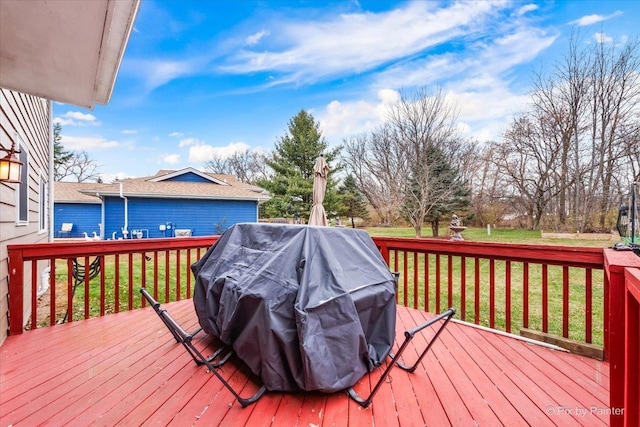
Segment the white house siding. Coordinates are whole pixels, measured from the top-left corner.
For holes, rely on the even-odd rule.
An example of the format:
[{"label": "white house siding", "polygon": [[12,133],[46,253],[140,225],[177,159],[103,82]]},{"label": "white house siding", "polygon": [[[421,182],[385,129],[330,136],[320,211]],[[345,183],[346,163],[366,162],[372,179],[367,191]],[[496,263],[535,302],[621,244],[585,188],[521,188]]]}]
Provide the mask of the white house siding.
[{"label": "white house siding", "polygon": [[[28,207],[27,216],[29,221],[25,224],[17,224],[17,189],[19,184],[0,183],[0,346],[7,337],[8,323],[8,269],[7,246],[13,243],[36,243],[48,241],[51,219],[46,201],[50,200],[49,193],[49,145],[51,124],[49,110],[51,106],[50,102],[44,99],[0,88],[0,141],[5,148],[10,148],[18,133],[25,145],[28,155]],[[27,284],[24,291],[24,319],[28,321],[30,314],[31,289]],[[25,277],[31,277],[30,262],[25,267]],[[45,197],[41,199],[41,188],[46,192]],[[41,271],[47,264],[43,263],[38,267]],[[41,225],[41,213],[45,219],[45,223]],[[45,201],[45,205],[41,207],[41,200]],[[5,152],[0,152],[0,156],[4,156]]]}]

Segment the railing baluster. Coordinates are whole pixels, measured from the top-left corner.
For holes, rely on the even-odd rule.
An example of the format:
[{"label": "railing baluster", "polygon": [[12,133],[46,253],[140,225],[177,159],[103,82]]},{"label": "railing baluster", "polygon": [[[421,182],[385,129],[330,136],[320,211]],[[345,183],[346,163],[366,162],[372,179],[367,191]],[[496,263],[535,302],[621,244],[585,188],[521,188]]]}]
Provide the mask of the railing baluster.
[{"label": "railing baluster", "polygon": [[[32,289],[31,296],[31,329],[37,329],[37,292],[35,291],[37,288],[37,260],[31,260],[31,284],[30,288]],[[36,286],[33,286],[35,282]]]},{"label": "railing baluster", "polygon": [[413,268],[414,272],[413,277],[413,308],[418,309],[419,285],[418,277],[419,271],[418,261],[419,261],[417,252],[413,251]]},{"label": "railing baluster", "polygon": [[592,344],[593,315],[592,311],[593,293],[593,286],[592,269],[586,269],[585,272],[585,343]]},{"label": "railing baluster", "polygon": [[[146,288],[146,253],[142,252],[144,253],[141,253],[141,286],[142,288]],[[146,305],[146,298],[144,298],[141,294],[141,307],[145,307]]]},{"label": "railing baluster", "polygon": [[495,278],[495,260],[490,258],[489,262],[490,272],[489,283],[490,281],[489,296],[489,328],[495,328],[495,283],[496,285]]},{"label": "railing baluster", "polygon": [[115,313],[119,313],[120,303],[120,261],[119,254],[116,254],[114,264],[115,271],[114,284],[115,289],[114,290],[115,295],[114,308]]},{"label": "railing baluster", "polygon": [[408,306],[408,251],[404,249],[403,254],[403,304],[405,307]]},{"label": "railing baluster", "polygon": [[170,252],[171,251],[165,251],[165,303],[169,303],[170,299]]},{"label": "railing baluster", "polygon": [[[466,320],[466,257],[462,256],[460,260],[461,270],[460,274],[461,288],[461,293],[460,312],[461,320],[464,321]],[[449,305],[452,306],[452,304]]]},{"label": "railing baluster", "polygon": [[506,261],[505,268],[505,288],[506,286],[505,293],[505,326],[507,332],[511,332],[511,261]]},{"label": "railing baluster", "polygon": [[56,264],[55,259],[49,259],[50,273],[49,279],[50,285],[50,325],[53,326],[56,322],[56,309],[57,305],[56,296],[57,298],[56,291]]},{"label": "railing baluster", "polygon": [[562,319],[562,331],[563,337],[568,338],[569,336],[569,266],[563,266],[562,285],[563,290]]},{"label": "railing baluster", "polygon": [[100,279],[100,316],[104,316],[106,309],[106,295],[105,272],[105,256],[100,256],[100,271],[99,275]]},{"label": "railing baluster", "polygon": [[447,307],[452,307],[453,305],[452,299],[453,295],[453,258],[451,255],[447,255],[448,267],[448,274],[447,272],[448,280],[448,284],[447,291],[448,289]]},{"label": "railing baluster", "polygon": [[73,273],[72,275],[73,268],[72,259],[67,259],[67,302],[68,312],[66,322],[73,322],[74,313],[73,306]]},{"label": "railing baluster", "polygon": [[131,310],[133,309],[133,301],[134,297],[133,288],[133,255],[132,253],[128,253],[128,309]]},{"label": "railing baluster", "polygon": [[186,262],[187,266],[186,279],[186,295],[187,299],[191,299],[191,271],[190,267],[192,263],[191,260],[191,249],[187,249],[186,255],[187,254]]},{"label": "railing baluster", "polygon": [[441,296],[441,265],[440,254],[438,253],[435,257],[435,267],[436,269],[435,273],[436,277],[435,278],[436,280],[435,287],[436,313],[440,313],[441,301],[440,302]]},{"label": "railing baluster", "polygon": [[176,280],[176,300],[179,301],[181,300],[181,278],[180,249],[177,249],[176,252],[176,276],[175,274]]},{"label": "railing baluster", "polygon": [[529,328],[529,263],[524,261],[523,266],[523,328]]},{"label": "railing baluster", "polygon": [[154,263],[153,261],[154,266],[153,270],[154,274],[153,273],[154,279],[154,298],[155,300],[159,300],[158,294],[159,292],[158,270],[159,263],[158,256],[158,251],[154,251],[154,258],[153,256]]},{"label": "railing baluster", "polygon": [[542,264],[542,331],[546,333],[548,332],[548,264]]},{"label": "railing baluster", "polygon": [[424,253],[424,284],[425,282],[424,291],[424,296],[423,294],[424,302],[424,310],[429,312],[429,295],[430,291],[429,262],[429,257],[428,253]]},{"label": "railing baluster", "polygon": [[480,261],[479,257],[475,257],[475,271],[474,285],[475,289],[474,298],[474,324],[480,324]]},{"label": "railing baluster", "polygon": [[89,320],[90,314],[89,298],[90,268],[89,257],[85,255],[84,260],[84,273],[85,271],[84,278],[84,318]]}]

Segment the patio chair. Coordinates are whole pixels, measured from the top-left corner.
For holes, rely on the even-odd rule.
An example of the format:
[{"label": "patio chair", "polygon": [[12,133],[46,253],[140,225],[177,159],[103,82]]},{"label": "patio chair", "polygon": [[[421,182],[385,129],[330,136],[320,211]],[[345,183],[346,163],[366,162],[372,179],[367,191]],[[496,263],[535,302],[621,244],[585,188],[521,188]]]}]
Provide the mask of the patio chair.
[{"label": "patio chair", "polygon": [[233,350],[226,346],[217,350],[207,358],[197,349],[193,343],[193,338],[203,330],[199,328],[192,333],[186,332],[171,316],[166,309],[160,308],[160,303],[155,300],[143,287],[140,292],[153,308],[162,321],[178,343],[182,344],[194,361],[199,366],[206,365],[209,371],[214,374],[233,395],[238,401],[243,408],[257,401],[263,395],[266,390],[264,385],[253,395],[247,398],[243,398],[220,374],[217,369],[225,363],[233,354]]},{"label": "patio chair", "polygon": [[57,233],[57,237],[71,237],[71,232],[73,227],[73,223],[63,223],[60,230]]}]

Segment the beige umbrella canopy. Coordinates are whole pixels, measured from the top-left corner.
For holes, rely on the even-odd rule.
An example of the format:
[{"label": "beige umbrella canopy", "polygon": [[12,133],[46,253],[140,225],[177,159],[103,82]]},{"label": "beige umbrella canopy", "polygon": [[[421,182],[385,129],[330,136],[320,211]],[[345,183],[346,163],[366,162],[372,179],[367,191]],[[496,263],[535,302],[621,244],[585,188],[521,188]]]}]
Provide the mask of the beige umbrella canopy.
[{"label": "beige umbrella canopy", "polygon": [[326,212],[322,204],[324,200],[329,169],[329,168],[322,154],[316,161],[314,168],[313,195],[312,198],[313,205],[312,207],[308,224],[311,225],[328,226],[328,222]]}]

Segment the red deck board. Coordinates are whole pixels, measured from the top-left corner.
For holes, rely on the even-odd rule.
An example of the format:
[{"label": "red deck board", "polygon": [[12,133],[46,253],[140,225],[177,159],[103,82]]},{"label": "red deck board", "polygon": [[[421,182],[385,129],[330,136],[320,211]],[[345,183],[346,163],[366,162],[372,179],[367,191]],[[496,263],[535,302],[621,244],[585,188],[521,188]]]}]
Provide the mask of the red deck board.
[{"label": "red deck board", "polygon": [[[456,323],[451,323],[413,374],[395,368],[391,373],[391,380],[384,383],[369,408],[363,408],[348,398],[345,391],[329,394],[268,392],[255,404],[242,409],[232,395],[205,367],[199,367],[169,333],[151,308],[29,331],[9,338],[0,349],[0,427],[11,425],[172,425],[277,426],[281,425],[354,426],[471,425],[476,421],[481,425],[605,425],[609,419],[590,415],[548,414],[546,408],[605,406],[609,395],[609,367],[607,363],[552,350]],[[253,394],[259,386],[243,363],[233,358],[218,371],[246,396]],[[162,306],[184,327],[195,328],[197,321],[191,299]],[[404,340],[403,331],[414,326],[431,315],[398,306],[397,340]],[[413,364],[433,331],[426,331],[418,334],[402,356],[406,364]],[[366,399],[389,359],[383,365],[361,379],[354,388]],[[198,346],[205,346],[212,341],[206,337]],[[207,349],[207,355],[219,344],[214,342]]]}]

